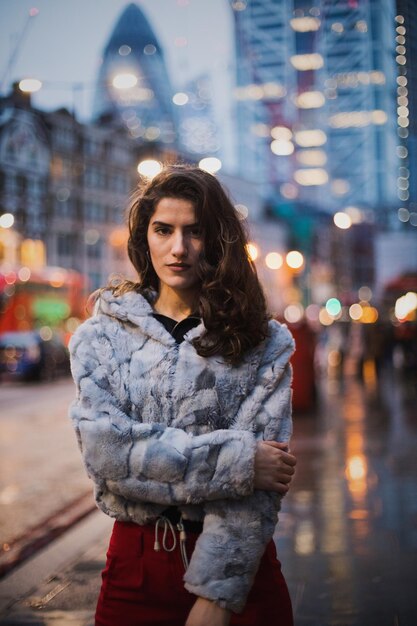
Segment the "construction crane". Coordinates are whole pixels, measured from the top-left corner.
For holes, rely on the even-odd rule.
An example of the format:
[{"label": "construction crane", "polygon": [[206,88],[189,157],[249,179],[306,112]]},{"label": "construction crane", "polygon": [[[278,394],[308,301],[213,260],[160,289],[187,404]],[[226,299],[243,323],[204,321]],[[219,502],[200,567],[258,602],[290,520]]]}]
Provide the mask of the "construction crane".
[{"label": "construction crane", "polygon": [[14,46],[9,57],[5,70],[0,82],[0,92],[3,92],[3,90],[7,85],[7,81],[10,74],[16,61],[17,56],[34,20],[33,19],[39,14],[39,10],[36,8],[31,8],[27,16],[26,20],[20,33],[18,36]]}]

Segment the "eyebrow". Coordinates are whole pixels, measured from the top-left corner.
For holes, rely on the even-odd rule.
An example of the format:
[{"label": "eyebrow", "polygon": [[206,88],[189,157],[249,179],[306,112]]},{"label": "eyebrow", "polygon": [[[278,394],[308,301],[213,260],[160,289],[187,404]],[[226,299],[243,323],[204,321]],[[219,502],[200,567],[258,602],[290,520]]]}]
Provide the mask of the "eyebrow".
[{"label": "eyebrow", "polygon": [[[171,224],[156,220],[151,223],[151,226],[159,226],[168,227],[172,228],[174,226]],[[184,229],[185,228],[192,228],[199,227],[199,224],[197,223],[192,223],[194,224],[185,225]]]}]

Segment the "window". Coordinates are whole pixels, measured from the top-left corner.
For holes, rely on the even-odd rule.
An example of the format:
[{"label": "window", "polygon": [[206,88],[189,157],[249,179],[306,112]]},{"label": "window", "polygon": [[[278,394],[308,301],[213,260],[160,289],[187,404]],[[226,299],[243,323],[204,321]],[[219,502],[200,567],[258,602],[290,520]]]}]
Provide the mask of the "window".
[{"label": "window", "polygon": [[68,199],[64,201],[57,201],[55,204],[55,216],[63,218],[73,218],[75,213],[74,210],[74,205],[72,199]]},{"label": "window", "polygon": [[76,253],[77,245],[77,236],[72,233],[58,233],[57,247],[58,255],[61,256],[71,256]]},{"label": "window", "polygon": [[100,259],[102,256],[102,241],[100,238],[96,243],[88,245],[87,246],[87,256],[92,259]]},{"label": "window", "polygon": [[17,192],[17,185],[16,176],[11,173],[7,173],[5,179],[5,190],[6,194],[15,195]]},{"label": "window", "polygon": [[98,223],[99,222],[103,223],[106,222],[106,209],[98,203],[94,202],[90,202],[85,205],[84,219],[88,222]]},{"label": "window", "polygon": [[74,151],[76,144],[76,136],[72,129],[68,127],[57,127],[56,130],[54,140],[55,138],[55,145],[60,148],[66,151]]}]

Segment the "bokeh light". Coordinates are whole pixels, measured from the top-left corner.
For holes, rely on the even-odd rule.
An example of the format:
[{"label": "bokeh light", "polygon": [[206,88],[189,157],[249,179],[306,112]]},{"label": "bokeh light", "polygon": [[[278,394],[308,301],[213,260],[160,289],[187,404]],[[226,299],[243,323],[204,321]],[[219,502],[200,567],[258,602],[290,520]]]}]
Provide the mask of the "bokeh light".
[{"label": "bokeh light", "polygon": [[408,292],[403,296],[397,299],[395,305],[395,314],[396,318],[400,321],[405,321],[417,308],[417,293],[413,292]]},{"label": "bokeh light", "polygon": [[271,151],[276,155],[281,156],[286,156],[291,155],[294,151],[294,144],[290,141],[280,139],[276,139],[270,143],[270,147]]},{"label": "bokeh light", "polygon": [[293,251],[289,251],[286,256],[286,262],[288,266],[292,269],[299,269],[303,266],[304,262],[304,258],[303,255],[298,251],[294,250]]},{"label": "bokeh light", "polygon": [[117,89],[129,89],[133,87],[137,84],[138,80],[137,76],[132,73],[122,73],[115,75],[112,81],[113,87]]},{"label": "bokeh light", "polygon": [[31,275],[31,271],[28,267],[24,266],[19,269],[18,274],[19,279],[23,282],[27,282],[30,279]]},{"label": "bokeh light", "polygon": [[363,311],[362,306],[358,303],[353,303],[349,308],[349,315],[353,321],[359,321],[363,315]]},{"label": "bokeh light", "polygon": [[288,128],[283,126],[276,126],[271,129],[270,133],[273,138],[277,140],[290,141],[293,135],[292,131]]},{"label": "bokeh light", "polygon": [[319,317],[319,321],[322,325],[326,326],[330,326],[334,322],[334,318],[329,315],[325,307],[322,307],[320,310]]},{"label": "bokeh light", "polygon": [[220,170],[222,166],[222,164],[221,160],[216,157],[206,157],[202,159],[201,159],[199,163],[199,168],[209,173],[213,174]]},{"label": "bokeh light", "polygon": [[342,307],[340,301],[336,298],[330,298],[326,303],[325,307],[328,314],[333,317],[336,318],[340,315],[342,311]]},{"label": "bokeh light", "polygon": [[294,303],[287,306],[284,311],[284,317],[287,322],[292,323],[297,323],[301,321],[304,315],[304,307],[299,303]]},{"label": "bokeh light", "polygon": [[22,79],[19,83],[19,88],[22,92],[27,93],[34,93],[38,91],[42,88],[42,83],[40,80],[31,78],[25,78],[27,79]]},{"label": "bokeh light", "polygon": [[362,286],[358,291],[358,295],[360,300],[368,302],[371,300],[372,296],[372,290],[367,286]]},{"label": "bokeh light", "polygon": [[281,268],[283,264],[283,259],[282,255],[276,252],[271,252],[267,254],[265,258],[265,262],[266,266],[270,269],[276,270]]},{"label": "bokeh light", "polygon": [[257,246],[253,243],[249,242],[246,247],[247,252],[249,257],[252,261],[254,261],[258,258],[259,254],[259,250]]},{"label": "bokeh light", "polygon": [[146,178],[151,179],[162,171],[162,164],[158,160],[152,159],[145,159],[138,164],[137,169],[138,173],[142,176]]},{"label": "bokeh light", "polygon": [[13,214],[9,213],[4,213],[4,214],[0,216],[0,227],[6,229],[10,228],[13,226],[14,222],[14,218]]},{"label": "bokeh light", "polygon": [[184,92],[178,92],[176,93],[175,93],[172,99],[174,104],[178,106],[183,106],[189,102],[189,96]]},{"label": "bokeh light", "polygon": [[333,219],[334,223],[338,228],[343,229],[348,229],[350,228],[352,224],[352,220],[350,216],[346,213],[344,212],[338,212],[334,214]]}]

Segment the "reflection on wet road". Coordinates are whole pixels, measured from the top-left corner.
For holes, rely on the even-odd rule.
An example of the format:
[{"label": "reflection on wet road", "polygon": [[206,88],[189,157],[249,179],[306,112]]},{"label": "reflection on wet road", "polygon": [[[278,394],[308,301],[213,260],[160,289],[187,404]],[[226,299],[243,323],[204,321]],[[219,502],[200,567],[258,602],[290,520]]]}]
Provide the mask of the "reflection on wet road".
[{"label": "reflection on wet road", "polygon": [[278,550],[293,599],[297,626],[417,626],[417,398],[415,381],[401,381],[394,372],[385,372],[379,382],[371,375],[362,383],[355,379],[323,381],[318,408],[314,415],[295,415],[295,430],[292,447],[298,458],[297,474],[291,491],[285,499],[278,529]]}]

